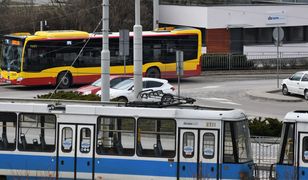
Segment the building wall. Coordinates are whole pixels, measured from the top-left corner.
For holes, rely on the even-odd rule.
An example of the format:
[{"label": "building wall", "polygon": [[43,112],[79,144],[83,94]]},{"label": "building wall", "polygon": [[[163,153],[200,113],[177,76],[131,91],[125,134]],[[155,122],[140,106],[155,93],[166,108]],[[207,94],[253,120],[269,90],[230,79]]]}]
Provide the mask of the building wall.
[{"label": "building wall", "polygon": [[[308,5],[269,5],[233,6],[187,6],[165,5],[160,5],[160,13],[159,22],[165,24],[174,24],[190,26],[203,28],[210,29],[225,28],[240,27],[248,28],[265,27],[274,27],[278,25],[283,26],[301,26],[308,25],[308,12],[307,14]],[[277,16],[281,19],[274,21],[269,21],[268,18],[273,16]]]},{"label": "building wall", "polygon": [[206,41],[207,53],[229,53],[230,51],[230,31],[226,29],[208,29],[206,33]]}]

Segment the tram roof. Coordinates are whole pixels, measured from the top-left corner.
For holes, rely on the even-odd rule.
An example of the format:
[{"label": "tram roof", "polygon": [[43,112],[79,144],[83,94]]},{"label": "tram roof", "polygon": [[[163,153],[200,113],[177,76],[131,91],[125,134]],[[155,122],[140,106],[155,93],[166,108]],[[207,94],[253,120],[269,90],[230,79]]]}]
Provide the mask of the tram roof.
[{"label": "tram roof", "polygon": [[298,111],[294,111],[287,113],[284,119],[284,122],[308,122],[308,111],[306,110],[296,110]]},{"label": "tram roof", "polygon": [[190,120],[201,120],[199,119],[214,120],[237,121],[241,120],[246,119],[246,116],[242,110],[238,109],[227,109],[207,107],[191,106],[176,106],[161,108],[132,107],[127,107],[121,103],[108,103],[106,104],[98,103],[72,102],[60,104],[58,103],[54,104],[41,101],[29,101],[19,102],[13,101],[15,102],[0,102],[0,111],[5,112],[14,112],[37,113],[50,113],[59,114],[86,115],[109,116],[136,117],[153,118],[187,119]]}]

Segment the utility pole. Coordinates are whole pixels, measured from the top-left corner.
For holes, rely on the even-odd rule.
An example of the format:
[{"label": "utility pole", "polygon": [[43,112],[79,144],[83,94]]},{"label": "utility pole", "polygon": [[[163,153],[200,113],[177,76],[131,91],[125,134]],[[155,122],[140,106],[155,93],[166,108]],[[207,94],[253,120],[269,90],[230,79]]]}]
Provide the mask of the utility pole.
[{"label": "utility pole", "polygon": [[159,0],[153,0],[153,30],[157,29],[158,27],[159,29]]},{"label": "utility pole", "polygon": [[110,60],[109,41],[109,0],[103,0],[103,5],[102,3],[103,9],[102,7],[103,12],[102,25],[103,45],[101,55],[101,77],[102,81],[101,86],[101,101],[109,101],[110,99]]},{"label": "utility pole", "polygon": [[140,23],[140,0],[135,0],[135,16],[134,35],[134,93],[135,101],[139,101],[141,100],[141,96],[140,98],[139,94],[142,90],[143,86],[142,81],[142,66],[143,62],[142,45],[142,27]]}]

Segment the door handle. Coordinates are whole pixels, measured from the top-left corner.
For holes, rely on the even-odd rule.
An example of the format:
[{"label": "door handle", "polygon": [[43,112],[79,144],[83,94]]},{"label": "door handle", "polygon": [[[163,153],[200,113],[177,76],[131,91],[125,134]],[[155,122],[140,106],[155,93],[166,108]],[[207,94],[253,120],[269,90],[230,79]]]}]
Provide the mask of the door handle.
[{"label": "door handle", "polygon": [[305,171],[302,170],[301,172],[302,176],[305,176]]},{"label": "door handle", "polygon": [[61,160],[61,165],[64,165],[64,160]]},{"label": "door handle", "polygon": [[88,161],[87,164],[87,166],[90,166],[90,161]]},{"label": "door handle", "polygon": [[185,171],[186,167],[184,166],[182,166],[182,170]]}]

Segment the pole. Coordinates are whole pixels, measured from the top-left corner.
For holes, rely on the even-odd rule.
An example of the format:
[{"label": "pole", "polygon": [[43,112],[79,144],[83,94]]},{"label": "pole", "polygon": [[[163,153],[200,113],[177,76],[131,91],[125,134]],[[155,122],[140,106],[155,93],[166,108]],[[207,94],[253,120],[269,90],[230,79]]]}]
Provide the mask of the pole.
[{"label": "pole", "polygon": [[103,23],[102,27],[103,39],[103,45],[101,55],[101,77],[102,81],[101,86],[101,101],[109,101],[110,99],[110,60],[109,41],[109,36],[108,38],[109,30],[109,0],[103,0],[103,5],[102,3],[103,9],[103,20],[102,18]]},{"label": "pole", "polygon": [[279,88],[279,50],[280,36],[279,38],[280,34],[280,29],[278,26],[278,38],[276,44],[277,58],[277,63],[276,61],[277,69],[277,88]]},{"label": "pole", "polygon": [[143,61],[142,48],[142,27],[140,24],[140,0],[135,0],[135,16],[134,35],[134,93],[135,101],[139,101],[141,100],[141,96],[140,98],[139,94],[142,90],[142,85],[143,87],[142,80],[142,65]]},{"label": "pole", "polygon": [[159,27],[159,0],[153,0],[153,30],[158,29]]},{"label": "pole", "polygon": [[40,21],[40,31],[43,31],[43,21]]}]

